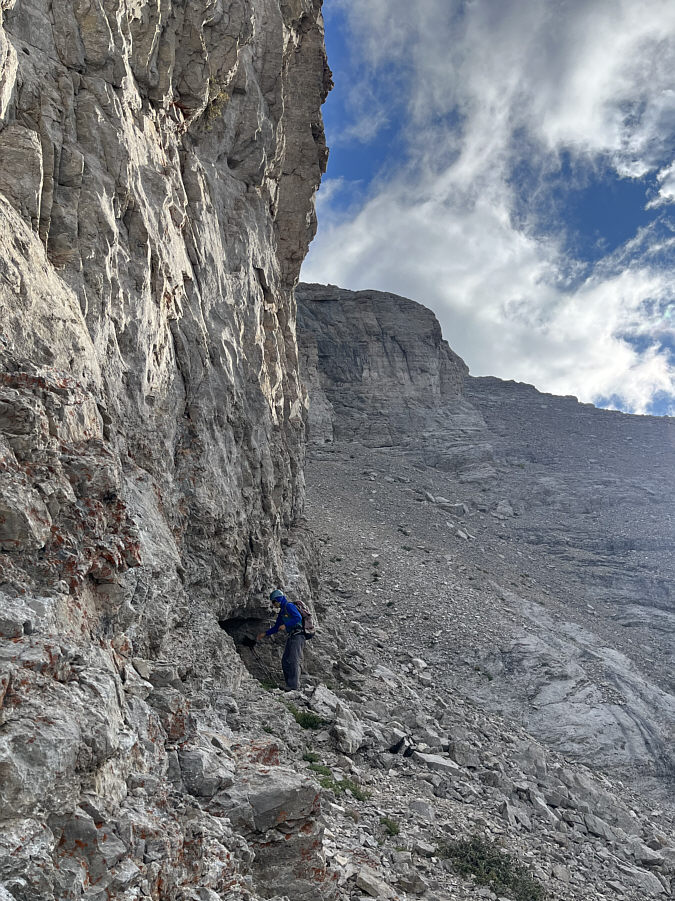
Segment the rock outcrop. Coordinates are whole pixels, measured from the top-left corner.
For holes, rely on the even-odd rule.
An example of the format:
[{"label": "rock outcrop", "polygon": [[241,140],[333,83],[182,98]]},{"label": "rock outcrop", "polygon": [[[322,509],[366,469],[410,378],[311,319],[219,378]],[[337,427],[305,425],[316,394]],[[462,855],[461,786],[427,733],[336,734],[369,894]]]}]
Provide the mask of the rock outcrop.
[{"label": "rock outcrop", "polygon": [[[2,0],[0,11],[0,496],[0,882],[16,901],[88,898],[209,898],[244,885],[253,892],[254,846],[280,838],[277,820],[253,815],[244,831],[219,814],[214,801],[251,766],[245,745],[230,754],[229,695],[246,673],[220,620],[259,608],[260,591],[278,580],[307,595],[307,539],[296,523],[302,510],[305,392],[299,378],[292,289],[314,228],[313,197],[327,158],[319,107],[330,85],[319,0],[218,2]],[[311,894],[322,869],[315,785],[279,768],[276,798],[285,807],[284,839],[297,835],[295,891]]]},{"label": "rock outcrop", "polygon": [[459,474],[463,480],[481,480],[492,475],[490,446],[483,440],[485,425],[475,408],[463,399],[463,383],[469,369],[442,338],[440,326],[432,312],[411,300],[377,291],[352,292],[331,286],[302,284],[297,287],[298,321],[304,376],[310,395],[308,430],[310,443],[319,444],[355,440],[369,447],[389,448],[392,454],[418,458],[428,465]]}]

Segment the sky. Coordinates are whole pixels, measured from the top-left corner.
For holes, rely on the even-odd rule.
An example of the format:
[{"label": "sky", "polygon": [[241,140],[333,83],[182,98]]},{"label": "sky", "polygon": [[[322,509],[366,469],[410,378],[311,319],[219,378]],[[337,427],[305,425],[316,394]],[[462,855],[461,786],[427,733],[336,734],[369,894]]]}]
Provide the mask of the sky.
[{"label": "sky", "polygon": [[326,45],[336,84],[323,109],[331,157],[317,200],[319,228],[303,268],[302,279],[349,288],[387,290],[416,300],[435,311],[448,344],[468,363],[471,373],[529,382],[542,390],[629,412],[675,415],[675,0],[415,0],[325,0]]}]

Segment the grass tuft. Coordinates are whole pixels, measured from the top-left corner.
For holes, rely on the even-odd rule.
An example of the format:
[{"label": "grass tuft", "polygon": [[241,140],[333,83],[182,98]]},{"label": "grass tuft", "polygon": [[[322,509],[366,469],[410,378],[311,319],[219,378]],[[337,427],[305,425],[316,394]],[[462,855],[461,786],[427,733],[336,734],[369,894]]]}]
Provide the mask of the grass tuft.
[{"label": "grass tuft", "polygon": [[293,703],[288,703],[287,707],[297,722],[302,728],[309,729],[319,729],[326,725],[326,721],[315,713],[311,711],[300,711]]},{"label": "grass tuft", "polygon": [[371,793],[363,789],[353,781],[347,778],[337,781],[329,775],[319,780],[320,785],[325,789],[333,791],[337,795],[343,794],[349,791],[356,800],[365,801],[371,797]]},{"label": "grass tuft", "polygon": [[479,836],[474,836],[470,839],[448,843],[438,848],[438,856],[451,861],[453,867],[458,874],[467,877],[472,876],[477,884],[488,886],[498,895],[508,894],[516,901],[545,901],[547,896],[543,887],[537,882],[526,868],[508,853],[500,849],[493,843]]},{"label": "grass tuft", "polygon": [[397,821],[387,816],[380,817],[380,822],[384,827],[388,835],[392,837],[398,835],[400,831],[399,825]]}]

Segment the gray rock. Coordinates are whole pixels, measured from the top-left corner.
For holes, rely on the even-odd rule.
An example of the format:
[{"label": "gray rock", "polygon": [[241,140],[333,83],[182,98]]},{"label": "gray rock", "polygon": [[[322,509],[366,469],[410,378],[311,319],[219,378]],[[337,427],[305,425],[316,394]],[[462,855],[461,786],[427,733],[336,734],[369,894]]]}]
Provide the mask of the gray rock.
[{"label": "gray rock", "polygon": [[315,814],[318,808],[318,795],[316,785],[304,776],[277,769],[255,778],[248,792],[247,798],[253,813],[255,829],[261,833],[282,824],[303,821]]},{"label": "gray rock", "polygon": [[329,689],[321,682],[315,689],[309,701],[309,707],[322,717],[329,719],[333,718],[340,703],[339,699],[336,694]]},{"label": "gray rock", "polygon": [[413,759],[431,769],[445,775],[453,775],[458,776],[461,772],[461,768],[453,761],[446,757],[436,754],[428,754],[416,751],[412,755]]},{"label": "gray rock", "polygon": [[631,855],[636,862],[642,866],[647,867],[660,867],[664,862],[664,858],[663,854],[650,848],[636,836],[633,836],[628,839],[627,846]]},{"label": "gray rock", "polygon": [[480,760],[478,754],[466,743],[459,741],[452,741],[447,743],[445,749],[450,757],[461,766],[475,769],[480,766]]},{"label": "gray rock", "polygon": [[637,887],[644,897],[657,897],[666,895],[668,891],[656,875],[642,869],[627,867],[620,867],[621,871],[630,878],[631,883]]},{"label": "gray rock", "polygon": [[370,867],[364,866],[359,869],[356,875],[355,881],[357,886],[365,892],[369,897],[386,899],[393,898],[395,893],[389,885]]},{"label": "gray rock", "polygon": [[178,757],[183,783],[190,794],[200,797],[211,798],[218,792],[234,784],[234,768],[229,759],[214,749],[195,748],[178,750]]},{"label": "gray rock", "polygon": [[419,815],[424,821],[431,823],[435,822],[436,817],[434,805],[424,799],[415,799],[409,802],[409,809]]},{"label": "gray rock", "polygon": [[616,838],[616,833],[601,819],[591,814],[585,814],[584,819],[584,823],[589,833],[597,836],[603,838],[608,841],[614,841]]},{"label": "gray rock", "polygon": [[[292,290],[315,225],[312,198],[327,160],[319,107],[329,85],[319,5],[308,0],[278,4],[135,3],[2,0],[0,12],[0,542],[5,602],[0,600],[0,804],[0,880],[17,901],[150,895],[161,885],[168,897],[206,896],[227,884],[252,894],[252,852],[204,810],[233,781],[231,762],[209,747],[192,748],[204,726],[226,734],[237,715],[229,703],[245,679],[244,665],[220,622],[259,610],[258,594],[285,577],[308,597],[308,538],[296,524],[303,502],[305,387],[300,383]],[[298,866],[321,871],[319,827],[297,836],[295,822],[281,839]],[[288,871],[274,889],[309,898],[310,878]],[[100,823],[83,807],[83,793],[99,798]]]},{"label": "gray rock", "polygon": [[[442,338],[438,321],[427,309],[405,298],[376,291],[351,292],[331,286],[301,284],[296,291],[303,371],[311,391],[309,428],[310,440],[323,443],[328,432],[332,441],[357,439],[369,446],[400,446],[407,455],[423,435],[424,455],[436,467],[471,478],[480,469],[484,478],[493,475],[491,448],[465,440],[467,432],[479,432],[483,426],[474,409],[462,399],[462,386],[466,368],[462,360],[452,352]],[[437,504],[433,493],[427,492],[429,503]],[[313,422],[313,408],[317,410],[317,422]]]},{"label": "gray rock", "polygon": [[426,893],[429,887],[428,884],[417,870],[410,870],[409,873],[401,875],[397,880],[396,885],[403,891],[411,894],[422,895]]},{"label": "gray rock", "polygon": [[336,720],[330,731],[340,751],[348,755],[354,755],[363,744],[365,739],[365,731],[363,725],[346,704],[339,702],[335,710]]}]

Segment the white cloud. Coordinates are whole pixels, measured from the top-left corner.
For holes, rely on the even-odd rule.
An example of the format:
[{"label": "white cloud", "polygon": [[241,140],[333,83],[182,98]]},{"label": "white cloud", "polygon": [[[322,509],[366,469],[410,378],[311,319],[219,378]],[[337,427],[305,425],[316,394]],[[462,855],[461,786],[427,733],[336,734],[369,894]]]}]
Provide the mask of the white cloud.
[{"label": "white cloud", "polygon": [[[333,216],[330,200],[323,202],[319,231],[303,270],[303,278],[355,288],[375,288],[407,295],[435,309],[449,344],[467,360],[474,374],[493,374],[535,383],[539,388],[591,400],[618,394],[628,408],[643,412],[656,392],[675,394],[675,378],[668,354],[654,349],[639,351],[627,338],[656,328],[645,312],[650,302],[666,303],[675,293],[675,278],[659,261],[650,235],[639,235],[632,249],[617,253],[573,289],[566,287],[577,263],[563,255],[561,237],[537,235],[527,220],[515,223],[516,196],[509,172],[514,158],[522,153],[542,169],[557,167],[558,153],[565,148],[590,167],[610,164],[624,177],[660,169],[658,204],[675,199],[675,168],[665,166],[664,153],[675,131],[675,103],[670,85],[675,64],[675,4],[667,0],[576,0],[550,5],[536,0],[421,0],[413,6],[403,0],[339,0],[371,65],[401,63],[408,69],[409,161],[402,171],[377,185],[377,193],[346,218]],[[663,239],[658,254],[669,250]]]},{"label": "white cloud", "polygon": [[542,389],[560,394],[574,394],[586,402],[617,394],[629,408],[642,413],[656,392],[675,394],[675,374],[666,355],[649,352],[639,355],[625,338],[650,332],[643,309],[646,300],[665,302],[673,288],[668,275],[639,266],[586,281],[574,294],[556,286],[559,262],[558,248],[553,244],[546,245],[512,229],[504,213],[483,202],[462,213],[431,201],[412,207],[407,204],[407,196],[390,193],[371,201],[352,222],[322,232],[302,274],[306,280],[391,291],[419,300],[436,312],[448,343],[465,357],[474,375],[491,374],[533,383]]},{"label": "white cloud", "polygon": [[657,196],[648,205],[649,209],[669,203],[675,202],[675,161],[669,166],[664,168],[658,173],[659,191]]}]

